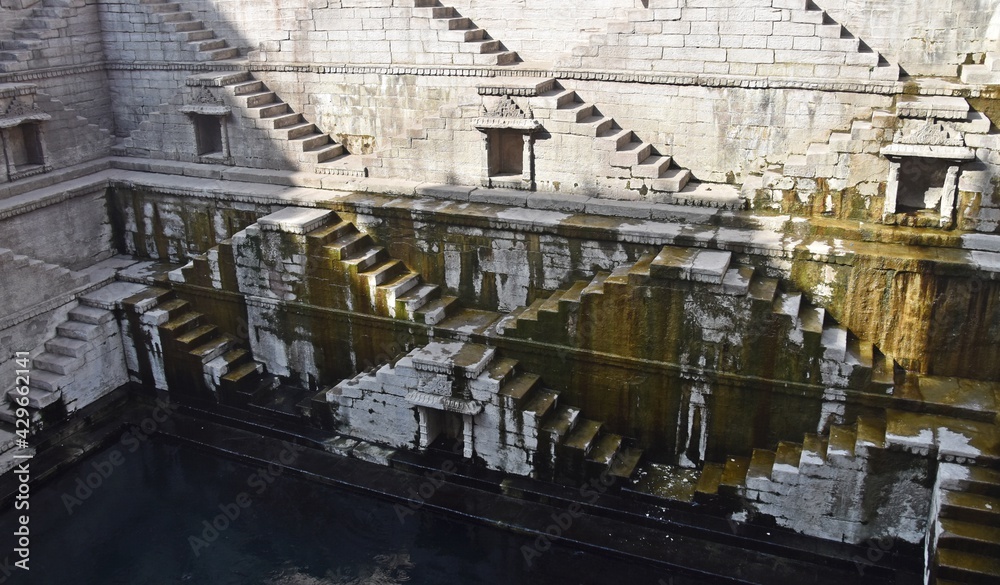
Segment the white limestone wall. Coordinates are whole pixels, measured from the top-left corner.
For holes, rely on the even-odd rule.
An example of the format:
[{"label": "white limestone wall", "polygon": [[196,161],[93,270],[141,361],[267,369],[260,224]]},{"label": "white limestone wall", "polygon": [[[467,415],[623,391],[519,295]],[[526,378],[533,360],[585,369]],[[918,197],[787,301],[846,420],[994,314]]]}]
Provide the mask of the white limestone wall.
[{"label": "white limestone wall", "polygon": [[954,76],[958,65],[963,63],[969,55],[976,59],[984,53],[1000,51],[1000,0],[819,0],[815,2],[851,32],[890,60],[898,63],[909,75],[933,75]]}]

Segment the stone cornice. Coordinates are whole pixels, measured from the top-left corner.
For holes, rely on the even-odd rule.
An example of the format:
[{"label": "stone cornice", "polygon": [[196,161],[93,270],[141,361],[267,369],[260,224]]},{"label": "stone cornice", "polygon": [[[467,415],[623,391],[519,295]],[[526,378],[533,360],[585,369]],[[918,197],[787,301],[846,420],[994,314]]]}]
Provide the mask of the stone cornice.
[{"label": "stone cornice", "polygon": [[701,75],[680,75],[568,69],[513,68],[462,66],[458,67],[407,65],[372,65],[368,66],[338,65],[254,63],[110,61],[103,63],[25,71],[0,75],[0,83],[25,82],[41,79],[74,75],[102,70],[115,71],[174,71],[197,72],[220,71],[293,72],[321,74],[366,74],[495,78],[515,77],[555,78],[567,80],[618,83],[756,89],[797,89],[815,91],[892,95],[904,94],[952,96],[977,98],[984,94],[985,86],[946,86],[932,87],[910,86],[905,82],[849,80],[765,78]]}]

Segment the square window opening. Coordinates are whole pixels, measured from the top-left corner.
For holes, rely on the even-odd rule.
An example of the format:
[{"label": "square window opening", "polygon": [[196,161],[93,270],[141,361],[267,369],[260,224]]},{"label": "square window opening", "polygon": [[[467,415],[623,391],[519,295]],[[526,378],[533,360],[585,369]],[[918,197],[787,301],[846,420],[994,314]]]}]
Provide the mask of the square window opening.
[{"label": "square window opening", "polygon": [[222,119],[218,116],[199,114],[195,114],[193,118],[195,129],[197,152],[199,156],[224,154]]}]

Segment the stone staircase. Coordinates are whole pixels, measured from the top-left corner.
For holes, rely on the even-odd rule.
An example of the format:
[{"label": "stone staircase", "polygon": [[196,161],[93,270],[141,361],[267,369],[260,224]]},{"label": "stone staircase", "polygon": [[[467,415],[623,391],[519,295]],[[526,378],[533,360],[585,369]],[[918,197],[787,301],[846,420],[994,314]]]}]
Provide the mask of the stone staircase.
[{"label": "stone staircase", "polygon": [[0,40],[0,73],[10,73],[27,70],[31,61],[42,58],[49,59],[64,57],[72,52],[71,47],[51,47],[47,41],[65,33],[69,23],[68,19],[77,13],[77,6],[70,0],[46,0],[43,5],[32,8],[26,16],[15,22],[9,23],[10,38]]},{"label": "stone staircase", "polygon": [[[445,430],[433,418],[440,413],[452,412],[464,415],[464,456],[482,458],[491,469],[574,485],[585,479],[605,474],[618,479],[630,479],[639,464],[643,453],[627,439],[606,429],[602,423],[584,418],[579,409],[559,402],[559,392],[544,387],[538,375],[521,371],[517,361],[498,356],[493,348],[474,343],[437,341],[411,351],[405,356],[372,372],[364,372],[335,386],[327,392],[327,400],[333,407],[335,424],[340,432],[399,447],[426,448]],[[417,406],[420,424],[414,427],[413,410]],[[376,403],[382,405],[376,417],[369,407]]]},{"label": "stone staircase", "polygon": [[959,76],[962,82],[966,84],[997,84],[1000,80],[1000,61],[991,53],[986,53],[983,63],[977,64],[964,64],[959,66]]},{"label": "stone staircase", "polygon": [[938,515],[929,535],[935,540],[932,573],[937,585],[1000,583],[1000,474],[997,470],[942,462],[938,471],[938,483],[935,496],[938,502]]},{"label": "stone staircase", "polygon": [[196,18],[192,12],[182,10],[182,4],[168,0],[140,0],[140,4],[147,7],[164,32],[173,33],[193,51],[197,61],[215,61],[239,58],[239,50],[230,46],[225,39],[217,38],[214,31],[205,27],[204,23]]},{"label": "stone staircase", "polygon": [[[84,407],[108,392],[127,382],[123,360],[123,347],[117,319],[112,311],[89,305],[86,294],[78,306],[69,311],[68,319],[57,327],[56,336],[44,343],[44,351],[32,358],[29,379],[28,410],[31,417],[33,431],[61,419],[67,414]],[[0,410],[0,419],[13,424],[15,418],[12,400],[15,394],[12,388],[6,394]]]},{"label": "stone staircase", "polygon": [[[507,336],[589,348],[592,342],[600,343],[599,325],[591,330],[580,323],[598,323],[625,315],[639,321],[630,305],[637,302],[646,305],[674,303],[674,287],[701,290],[712,303],[721,303],[717,310],[743,313],[743,321],[732,321],[706,315],[701,323],[691,329],[690,336],[713,343],[730,334],[745,336],[732,341],[744,346],[767,339],[769,343],[787,344],[789,363],[819,363],[819,378],[828,385],[867,389],[877,393],[892,385],[896,363],[872,345],[849,332],[822,309],[811,304],[802,293],[782,290],[778,279],[767,277],[751,266],[733,265],[731,252],[667,246],[657,254],[648,253],[632,264],[622,265],[610,272],[601,272],[590,281],[579,281],[512,313],[498,324],[497,331]],[[752,364],[744,357],[732,355],[717,367],[747,373]],[[627,342],[642,347],[642,341],[626,335]],[[679,302],[693,303],[694,294]],[[804,379],[817,381],[810,372]],[[662,348],[669,355],[672,348]]]},{"label": "stone staircase", "polygon": [[[612,176],[627,180],[632,179],[656,192],[676,193],[682,190],[691,178],[690,170],[675,167],[671,168],[672,160],[670,156],[659,154],[651,144],[644,142],[631,130],[621,128],[613,118],[602,115],[594,105],[586,103],[575,91],[557,87],[529,101],[539,109],[549,111],[545,126],[551,132],[561,132],[595,137],[595,148],[609,152]],[[639,184],[633,184],[630,188],[639,189]]]},{"label": "stone staircase", "polygon": [[[947,122],[954,129],[966,134],[988,134],[992,123],[984,114],[973,109],[964,98],[937,96],[901,96],[892,110],[874,109],[869,118],[854,120],[848,130],[832,132],[827,141],[809,144],[804,154],[788,156],[783,166],[769,168],[761,177],[749,177],[744,186],[744,193],[749,197],[754,190],[761,190],[774,201],[781,201],[783,191],[793,189],[803,193],[815,190],[815,179],[824,178],[831,189],[842,189],[856,186],[859,180],[851,175],[865,176],[865,171],[852,171],[852,159],[857,155],[879,155],[882,147],[893,142],[910,124],[921,123],[928,119]],[[888,170],[888,163],[883,161],[884,171],[875,173],[875,179],[882,182]]]},{"label": "stone staircase", "polygon": [[[890,63],[855,37],[810,0],[749,0],[740,4],[739,22],[728,14],[725,5],[706,4],[707,11],[683,13],[676,3],[656,8],[656,1],[642,9],[629,10],[626,18],[610,22],[605,34],[591,34],[587,42],[572,49],[556,66],[601,69],[621,67],[623,60],[633,72],[644,62],[654,72],[692,74],[709,74],[763,77],[806,77],[895,81],[899,79],[900,66]],[[641,36],[657,37],[657,43],[635,42]],[[692,34],[693,26],[699,25],[705,34]],[[649,54],[656,47],[663,50]]]},{"label": "stone staircase", "polygon": [[147,348],[147,362],[151,365],[152,385],[179,395],[205,399],[210,397],[230,405],[245,406],[269,388],[263,365],[253,360],[250,351],[234,337],[221,331],[216,325],[209,323],[204,314],[194,310],[191,304],[176,297],[173,290],[153,286],[146,289],[124,300],[122,304],[128,314],[134,315],[144,336],[153,342]]},{"label": "stone staircase", "polygon": [[[286,282],[290,283],[282,295],[282,300],[295,300],[325,307],[368,312],[379,315],[434,325],[453,314],[459,306],[456,297],[443,296],[439,286],[423,282],[422,277],[399,260],[392,258],[384,247],[377,244],[372,237],[332,212],[318,209],[286,208],[261,219],[204,255],[195,256],[187,266],[171,274],[171,280],[213,288],[235,290],[238,282],[244,283],[242,293],[275,295],[269,282],[262,281],[262,290],[255,292],[247,278],[237,278],[237,272],[261,273],[261,266],[241,251],[248,241],[264,234],[281,232],[291,237],[299,248],[296,254],[304,265],[288,267]],[[260,274],[261,279],[271,278],[266,274]],[[285,271],[282,267],[274,266],[275,270]]]},{"label": "stone staircase", "polygon": [[68,291],[82,287],[90,282],[90,278],[87,274],[73,271],[58,265],[45,262],[15,253],[8,249],[0,248],[0,273],[5,274],[0,286],[0,295],[4,300],[3,315],[10,315],[22,309],[33,306],[42,301],[61,295]]},{"label": "stone staircase", "polygon": [[219,80],[227,96],[227,100],[240,108],[256,127],[265,129],[269,135],[287,145],[289,150],[295,154],[298,162],[319,173],[364,176],[364,171],[356,166],[362,159],[348,153],[342,144],[337,143],[328,133],[324,133],[300,114],[295,112],[260,80],[255,80],[248,71],[224,76]]},{"label": "stone staircase", "polygon": [[437,51],[444,51],[439,60],[437,54],[431,56],[437,64],[474,65],[512,65],[518,62],[519,58],[516,52],[506,50],[500,41],[491,38],[487,31],[476,26],[469,18],[463,17],[452,7],[444,6],[437,0],[414,0],[414,17],[429,19],[432,27],[436,29],[438,42],[433,48]]}]

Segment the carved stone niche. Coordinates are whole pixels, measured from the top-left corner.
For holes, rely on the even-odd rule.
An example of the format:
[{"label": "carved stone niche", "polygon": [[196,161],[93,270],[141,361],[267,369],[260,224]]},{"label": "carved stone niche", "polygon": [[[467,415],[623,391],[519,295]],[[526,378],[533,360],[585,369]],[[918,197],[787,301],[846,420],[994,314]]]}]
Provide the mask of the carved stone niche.
[{"label": "carved stone niche", "polygon": [[52,119],[50,115],[43,112],[33,103],[29,105],[15,98],[0,115],[0,139],[3,149],[7,180],[12,181],[48,171],[52,168],[47,163],[47,155],[42,122]]},{"label": "carved stone niche", "polygon": [[191,102],[179,107],[179,111],[188,115],[192,122],[196,153],[201,162],[224,163],[230,163],[230,153],[227,122],[231,109],[220,99],[215,97],[207,86],[202,86],[200,90],[194,94]]},{"label": "carved stone niche", "polygon": [[881,154],[889,159],[890,165],[883,216],[884,223],[922,227],[930,225],[948,229],[954,225],[954,211],[961,164],[975,158],[974,150],[965,146],[961,133],[931,119],[920,123],[916,122],[904,127],[896,136],[893,143],[881,149]]},{"label": "carved stone niche", "polygon": [[509,95],[504,95],[492,109],[487,109],[484,105],[482,115],[475,122],[475,126],[483,135],[483,168],[482,185],[491,188],[496,187],[526,190],[534,190],[534,133],[541,129],[541,124],[534,119],[530,109],[525,113]]}]

